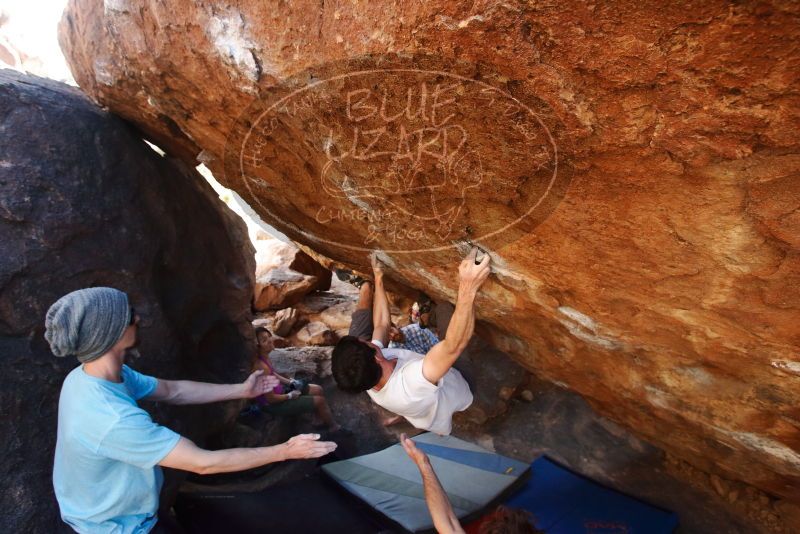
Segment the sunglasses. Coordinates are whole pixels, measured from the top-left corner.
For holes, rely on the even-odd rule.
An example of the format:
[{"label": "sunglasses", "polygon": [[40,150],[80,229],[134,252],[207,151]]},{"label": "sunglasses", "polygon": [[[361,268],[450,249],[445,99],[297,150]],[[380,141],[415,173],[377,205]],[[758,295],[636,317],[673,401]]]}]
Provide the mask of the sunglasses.
[{"label": "sunglasses", "polygon": [[136,321],[136,312],[134,307],[130,307],[130,319],[129,326],[132,325],[134,325]]}]

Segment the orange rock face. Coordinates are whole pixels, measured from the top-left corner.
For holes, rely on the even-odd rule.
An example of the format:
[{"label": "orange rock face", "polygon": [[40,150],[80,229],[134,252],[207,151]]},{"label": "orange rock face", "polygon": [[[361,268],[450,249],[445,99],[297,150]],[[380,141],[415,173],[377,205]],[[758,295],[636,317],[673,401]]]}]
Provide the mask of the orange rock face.
[{"label": "orange rock face", "polygon": [[256,265],[253,308],[257,311],[286,308],[298,302],[307,294],[316,290],[329,290],[331,283],[331,271],[326,269],[292,243],[279,240],[262,231],[254,243],[256,250]]},{"label": "orange rock face", "polygon": [[656,1],[529,5],[489,1],[371,2],[362,4],[229,2],[225,8],[207,0],[156,2],[71,0],[61,25],[61,42],[79,84],[93,99],[133,122],[168,152],[205,162],[223,183],[237,190],[268,223],[323,256],[365,271],[369,252],[377,249],[394,281],[444,299],[455,297],[455,263],[470,242],[493,254],[494,272],[477,302],[485,334],[535,373],[580,392],[601,412],[698,467],[747,482],[792,500],[800,500],[800,159],[797,133],[800,122],[800,8],[793,2],[691,2],[672,7]]}]

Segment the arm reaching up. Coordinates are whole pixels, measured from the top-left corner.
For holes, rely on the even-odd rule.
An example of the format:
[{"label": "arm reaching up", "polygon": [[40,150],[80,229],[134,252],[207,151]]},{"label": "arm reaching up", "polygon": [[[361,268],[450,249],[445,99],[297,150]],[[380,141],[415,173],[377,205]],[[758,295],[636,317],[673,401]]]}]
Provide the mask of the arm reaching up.
[{"label": "arm reaching up", "polygon": [[479,289],[490,273],[490,257],[486,253],[479,263],[476,263],[478,249],[474,247],[459,266],[459,289],[454,312],[447,329],[445,338],[434,346],[426,355],[423,361],[423,375],[431,384],[436,384],[449,370],[458,358],[468,343],[473,333],[475,320],[474,301]]},{"label": "arm reaching up", "polygon": [[372,339],[380,340],[384,347],[388,346],[391,322],[390,308],[383,282],[383,267],[373,253],[372,260],[372,264],[374,276],[373,319],[373,329]]},{"label": "arm reaching up", "polygon": [[417,466],[422,478],[426,503],[434,523],[435,528],[439,534],[463,534],[464,532],[453,510],[449,499],[433,469],[426,454],[417,448],[414,442],[405,435],[401,434],[401,443],[407,454]]}]

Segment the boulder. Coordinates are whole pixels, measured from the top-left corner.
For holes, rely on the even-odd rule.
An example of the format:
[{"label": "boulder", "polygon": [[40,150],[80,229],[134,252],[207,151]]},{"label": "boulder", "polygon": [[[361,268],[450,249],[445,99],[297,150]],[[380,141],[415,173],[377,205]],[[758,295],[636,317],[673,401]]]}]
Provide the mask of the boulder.
[{"label": "boulder", "polygon": [[351,323],[352,315],[356,308],[356,301],[344,301],[336,304],[319,312],[318,316],[318,320],[324,323],[332,330],[338,331],[343,330],[348,331]]},{"label": "boulder", "polygon": [[275,347],[283,347],[291,345],[287,338],[295,328],[299,328],[308,322],[308,318],[300,316],[295,308],[285,308],[277,311],[269,311],[258,314],[257,318],[253,322],[253,328],[265,327],[272,333],[272,337]]},{"label": "boulder", "polygon": [[338,340],[338,336],[325,323],[318,321],[313,321],[308,323],[298,330],[294,335],[297,345],[304,346],[330,346],[335,345]]},{"label": "boulder", "polygon": [[171,154],[204,162],[275,228],[325,257],[365,272],[371,251],[378,250],[391,280],[452,302],[456,295],[455,265],[473,242],[493,256],[493,274],[477,299],[477,313],[493,343],[539,376],[582,394],[597,410],[693,465],[797,501],[800,497],[800,369],[797,318],[800,307],[800,148],[798,138],[798,4],[784,1],[664,3],[655,1],[590,3],[574,1],[550,4],[435,0],[410,4],[379,0],[365,5],[284,3],[265,8],[262,2],[246,0],[224,7],[208,0],[176,0],[168,4],[71,0],[60,25],[60,39],[77,82],[92,98],[131,121]]},{"label": "boulder", "polygon": [[331,376],[331,356],[333,349],[332,347],[287,347],[273,350],[270,354],[270,359],[274,365],[276,372],[284,376],[292,377],[299,373],[309,375],[314,378],[323,378]]},{"label": "boulder", "polygon": [[272,323],[272,331],[274,335],[285,337],[290,333],[297,320],[297,311],[293,308],[285,308],[275,313]]},{"label": "boulder", "polygon": [[291,242],[285,242],[261,232],[255,242],[256,252],[256,278],[253,308],[258,311],[284,308],[295,304],[307,294],[316,290],[326,290],[330,288],[331,273]]},{"label": "boulder", "polygon": [[294,257],[293,261],[289,264],[289,268],[293,270],[308,275],[313,276],[318,280],[313,290],[324,291],[328,291],[331,287],[332,274],[331,270],[320,264],[318,261],[302,250],[298,250]]},{"label": "boulder", "polygon": [[308,295],[300,302],[295,307],[300,315],[307,316],[314,316],[323,313],[327,310],[340,305],[350,306],[353,302],[352,296],[329,292],[322,292]]},{"label": "boulder", "polygon": [[[0,257],[0,373],[5,378],[0,393],[0,433],[5,444],[0,469],[5,488],[0,497],[0,532],[57,532],[62,527],[51,481],[59,392],[64,377],[79,363],[73,358],[54,358],[43,336],[45,314],[50,305],[66,293],[84,287],[106,285],[124,290],[140,316],[141,358],[128,363],[141,372],[169,379],[191,379],[221,383],[240,382],[248,373],[252,352],[251,301],[254,266],[252,249],[241,221],[232,215],[193,168],[155,153],[128,124],[99,108],[72,86],[0,69],[0,240],[4,249]],[[158,421],[203,445],[209,435],[222,431],[240,409],[234,402],[176,409],[145,403]]]},{"label": "boulder", "polygon": [[265,274],[256,277],[254,302],[252,307],[257,311],[263,311],[283,308],[295,304],[307,294],[312,291],[317,283],[317,278],[313,276],[307,276],[289,269],[277,268],[269,271]]}]

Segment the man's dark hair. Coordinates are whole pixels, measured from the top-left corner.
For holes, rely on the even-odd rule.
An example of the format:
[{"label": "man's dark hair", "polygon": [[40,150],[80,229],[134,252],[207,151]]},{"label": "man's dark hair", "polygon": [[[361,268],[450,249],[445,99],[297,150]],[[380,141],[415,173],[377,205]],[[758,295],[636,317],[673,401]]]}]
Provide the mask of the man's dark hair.
[{"label": "man's dark hair", "polygon": [[339,389],[351,393],[359,393],[372,388],[379,382],[382,375],[382,368],[375,359],[375,349],[363,343],[356,336],[344,336],[336,345],[332,354],[332,373]]},{"label": "man's dark hair", "polygon": [[272,335],[271,331],[266,328],[267,327],[260,326],[255,329],[255,332],[256,338],[260,333],[265,332],[271,337],[272,337]]}]

